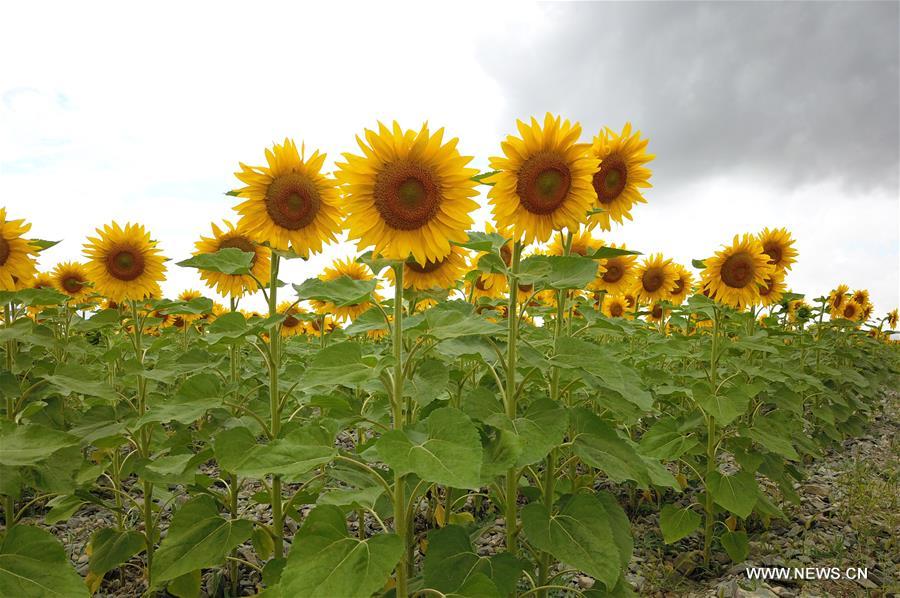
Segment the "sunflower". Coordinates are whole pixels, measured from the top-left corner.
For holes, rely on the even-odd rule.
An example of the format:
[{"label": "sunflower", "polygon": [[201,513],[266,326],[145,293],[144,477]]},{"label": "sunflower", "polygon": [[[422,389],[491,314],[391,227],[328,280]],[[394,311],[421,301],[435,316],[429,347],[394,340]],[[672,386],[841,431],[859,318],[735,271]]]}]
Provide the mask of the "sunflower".
[{"label": "sunflower", "polygon": [[[476,298],[483,296],[494,297],[500,297],[508,290],[508,282],[505,274],[498,272],[481,272],[478,279],[473,297]],[[511,244],[508,240],[500,249],[499,254],[501,259],[507,268],[511,265],[513,249]],[[470,262],[470,269],[476,269],[481,258],[488,254],[488,252],[477,252]],[[489,234],[498,232],[491,223],[485,223],[485,232]],[[465,290],[467,297],[471,289],[471,283],[467,281]],[[507,238],[508,235],[503,232],[498,233]]]},{"label": "sunflower", "polygon": [[[413,309],[414,313],[424,312],[433,307],[439,304],[436,299],[428,297],[423,298],[416,298],[415,304]],[[391,318],[393,316],[388,316]]]},{"label": "sunflower", "polygon": [[265,152],[268,166],[251,166],[241,163],[241,170],[234,175],[248,186],[237,190],[238,195],[246,200],[233,208],[242,215],[237,227],[257,243],[267,242],[274,249],[285,250],[290,248],[302,257],[320,251],[324,241],[335,241],[335,233],[341,229],[342,214],[339,205],[339,192],[332,180],[320,173],[327,155],[316,151],[306,160],[304,146],[299,153],[295,141],[286,138],[283,144],[276,144]]},{"label": "sunflower", "polygon": [[591,227],[598,225],[604,230],[611,230],[611,220],[622,225],[624,219],[632,220],[630,212],[635,203],[646,203],[640,189],[652,187],[649,181],[652,172],[643,165],[654,159],[653,155],[646,153],[648,139],[641,139],[640,131],[632,132],[631,123],[626,123],[619,135],[607,127],[595,137],[591,149],[592,156],[600,160],[598,169],[593,173],[592,184],[594,195],[595,207],[603,211],[591,215],[588,223]]},{"label": "sunflower", "polygon": [[806,321],[812,317],[812,307],[802,299],[797,299],[787,302],[787,313],[790,322],[795,323],[798,321]]},{"label": "sunflower", "polygon": [[[627,254],[604,259],[603,263],[604,271],[586,287],[591,291],[605,291],[610,294],[620,295],[630,291],[633,286],[636,273],[635,266],[636,256],[632,254]],[[624,244],[619,247],[613,243],[608,247],[626,249]]]},{"label": "sunflower", "polygon": [[863,306],[870,301],[870,295],[868,290],[864,289],[859,289],[852,292],[851,299],[855,301],[862,306]]},{"label": "sunflower", "polygon": [[451,251],[451,242],[465,242],[468,237],[466,232],[473,222],[469,213],[479,206],[473,199],[477,195],[476,182],[471,178],[479,171],[465,166],[473,159],[459,154],[456,137],[443,144],[444,128],[431,135],[426,123],[417,133],[411,130],[403,131],[395,121],[391,130],[380,122],[377,132],[366,129],[364,141],[357,137],[363,156],[344,153],[335,176],[341,185],[348,214],[347,223],[350,239],[357,239],[360,247],[373,247],[375,253],[394,260],[407,260],[412,256],[413,261],[423,267],[441,259]]},{"label": "sunflower", "polygon": [[90,285],[85,268],[82,264],[75,262],[64,262],[58,264],[53,271],[52,275],[54,287],[62,293],[73,299],[80,299],[86,296],[90,289]]},{"label": "sunflower", "polygon": [[657,324],[665,320],[668,316],[671,310],[663,307],[661,302],[656,301],[652,303],[645,318],[648,322]]},{"label": "sunflower", "polygon": [[49,273],[44,273],[38,272],[28,285],[28,288],[35,289],[56,289],[54,282],[54,277]]},{"label": "sunflower", "polygon": [[338,324],[334,317],[329,314],[326,314],[317,318],[310,319],[305,322],[305,330],[306,334],[317,338],[321,338],[323,329],[326,334],[334,330]]},{"label": "sunflower", "polygon": [[484,180],[494,184],[488,194],[493,208],[494,218],[500,228],[512,231],[513,237],[529,243],[533,241],[546,242],[554,230],[577,230],[585,220],[592,203],[591,177],[597,168],[598,161],[588,155],[588,144],[578,143],[582,127],[546,113],[543,126],[533,117],[530,125],[517,120],[520,137],[509,135],[501,145],[505,157],[491,157],[490,166],[498,172]]},{"label": "sunflower", "polygon": [[784,276],[785,272],[782,270],[775,270],[766,278],[764,283],[759,286],[759,298],[757,304],[766,307],[775,305],[781,302],[782,297],[787,287],[785,281]]},{"label": "sunflower", "polygon": [[[330,281],[345,277],[359,281],[366,281],[373,280],[374,276],[369,268],[365,265],[349,259],[335,260],[330,267],[326,268],[318,278],[324,281]],[[311,300],[312,307],[318,313],[331,313],[340,321],[357,318],[361,314],[374,306],[369,300],[361,303],[338,307],[332,302],[316,300]]]},{"label": "sunflower", "polygon": [[196,242],[194,255],[216,252],[223,249],[236,248],[244,252],[253,253],[250,268],[250,274],[240,275],[232,275],[200,269],[200,276],[208,285],[222,295],[238,297],[248,292],[255,292],[258,288],[258,284],[254,279],[264,282],[268,282],[270,275],[270,250],[266,247],[253,242],[249,233],[240,226],[236,228],[230,221],[224,221],[225,229],[221,228],[214,223],[211,224],[212,237],[201,236],[200,240]]},{"label": "sunflower", "polygon": [[770,264],[774,265],[778,271],[791,270],[791,266],[796,260],[798,253],[794,248],[794,240],[786,228],[774,229],[765,228],[758,236],[764,252],[768,256]]},{"label": "sunflower", "polygon": [[[466,251],[459,247],[453,246],[448,255],[434,261],[429,260],[420,265],[413,257],[406,260],[403,267],[403,285],[405,289],[426,290],[438,288],[443,289],[454,288],[457,281],[461,278],[466,269]],[[394,279],[393,268],[387,271],[387,277],[392,283]]]},{"label": "sunflower", "polygon": [[[593,237],[589,230],[573,232],[572,241],[569,250],[569,255],[573,255],[586,256],[591,255],[598,249],[603,246],[603,242]],[[560,256],[565,255],[565,244],[567,235],[561,232],[557,232],[553,236],[552,240],[548,249],[547,254],[553,256]]]},{"label": "sunflower", "polygon": [[764,285],[776,268],[769,262],[768,255],[763,252],[762,246],[757,238],[745,233],[742,237],[735,235],[731,246],[727,246],[705,261],[706,267],[702,275],[704,282],[708,283],[712,298],[719,302],[727,304],[740,309],[757,301],[759,297],[759,287]]},{"label": "sunflower", "polygon": [[[180,330],[205,316],[202,314],[173,314],[172,319],[172,325]],[[181,292],[178,296],[178,300],[184,302],[189,302],[195,299],[201,298],[202,294],[198,291],[193,289],[188,289]]]},{"label": "sunflower", "polygon": [[624,296],[614,295],[607,295],[603,301],[601,309],[603,314],[610,318],[620,318],[631,319],[633,316],[633,307],[629,307],[628,303]]},{"label": "sunflower", "polygon": [[678,274],[671,259],[666,259],[659,253],[648,257],[636,268],[634,281],[631,289],[637,300],[642,303],[649,301],[667,300],[670,296],[675,287]]},{"label": "sunflower", "polygon": [[389,331],[387,327],[383,327],[385,328],[374,329],[366,331],[366,338],[375,342],[376,342],[388,337]]},{"label": "sunflower", "polygon": [[841,284],[829,294],[828,303],[832,311],[837,310],[842,306],[848,293],[849,288],[846,284]]},{"label": "sunflower", "polygon": [[127,223],[123,228],[114,222],[97,230],[99,237],[90,237],[84,247],[84,252],[89,261],[86,265],[88,277],[94,284],[94,289],[103,296],[117,302],[146,299],[159,289],[159,282],[165,279],[166,268],[155,241],[150,240],[150,234],[142,225]]},{"label": "sunflower", "polygon": [[508,288],[508,284],[505,277],[499,276],[492,273],[481,273],[473,279],[467,278],[465,282],[464,290],[466,297],[471,297],[474,302],[481,298],[496,299],[504,296]]},{"label": "sunflower", "polygon": [[832,311],[831,316],[836,319],[841,318],[854,322],[859,321],[862,311],[862,306],[854,300],[850,299],[850,300],[845,301],[841,307]]},{"label": "sunflower", "polygon": [[900,313],[896,308],[888,313],[886,317],[887,324],[891,329],[895,329],[898,325],[898,321],[900,321]]},{"label": "sunflower", "polygon": [[866,301],[868,302],[861,304],[860,321],[863,322],[868,322],[871,318],[874,311],[874,305],[870,302]]},{"label": "sunflower", "polygon": [[690,293],[693,285],[693,274],[683,266],[677,263],[673,263],[676,273],[675,285],[669,297],[668,301],[674,305],[678,305],[682,304]]},{"label": "sunflower", "polygon": [[32,228],[30,223],[26,223],[23,219],[15,220],[7,220],[5,208],[0,208],[0,290],[11,291],[16,290],[36,276],[36,263],[34,258],[38,249],[28,240],[21,237]]},{"label": "sunflower", "polygon": [[280,335],[283,337],[288,337],[300,335],[306,333],[307,322],[298,316],[306,312],[300,306],[287,302],[283,302],[277,306],[277,313],[286,317],[282,322],[280,328]]}]

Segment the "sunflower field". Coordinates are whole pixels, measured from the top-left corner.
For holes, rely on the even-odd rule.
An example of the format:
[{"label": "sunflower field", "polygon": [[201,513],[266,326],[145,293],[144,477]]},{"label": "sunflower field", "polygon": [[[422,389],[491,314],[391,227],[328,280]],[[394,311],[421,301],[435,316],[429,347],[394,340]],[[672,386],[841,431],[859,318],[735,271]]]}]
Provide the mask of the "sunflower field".
[{"label": "sunflower field", "polygon": [[[808,289],[808,296],[789,290],[787,278],[799,255],[787,229],[741,232],[690,264],[676,264],[657,248],[605,244],[598,234],[629,223],[651,179],[648,141],[630,127],[603,130],[585,144],[580,125],[551,115],[519,122],[481,173],[443,132],[381,124],[357,137],[358,151],[344,153],[326,173],[326,155],[287,140],[264,151],[264,166],[238,165],[233,222],[214,223],[190,256],[166,256],[142,224],[103,223],[84,243],[83,258],[39,273],[36,257],[54,243],[29,237],[30,223],[0,208],[0,394],[0,500],[5,523],[0,540],[0,597],[111,595],[113,581],[139,580],[117,595],[328,597],[629,596],[636,592],[624,575],[635,549],[631,520],[638,510],[656,514],[660,541],[692,555],[706,572],[750,557],[752,535],[791,512],[806,470],[826,449],[866,430],[884,390],[898,384],[897,311],[876,315],[866,289]],[[307,281],[280,279],[285,260],[303,260],[346,237],[358,248]],[[50,528],[89,512],[95,514],[84,565],[77,569]],[[160,284],[173,268],[195,268],[210,290],[163,298]],[[492,222],[475,225],[482,192],[492,211]],[[479,541],[490,533],[498,539],[487,551]],[[262,299],[263,313],[243,309]]]}]

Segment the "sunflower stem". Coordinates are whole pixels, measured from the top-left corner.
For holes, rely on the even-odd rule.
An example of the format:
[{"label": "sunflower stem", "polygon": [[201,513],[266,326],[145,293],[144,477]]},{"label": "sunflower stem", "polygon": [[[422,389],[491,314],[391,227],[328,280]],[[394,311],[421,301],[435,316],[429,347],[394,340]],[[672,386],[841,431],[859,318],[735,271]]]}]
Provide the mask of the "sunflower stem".
[{"label": "sunflower stem", "polygon": [[[521,240],[515,240],[510,267],[508,274],[508,283],[509,295],[507,315],[508,325],[507,354],[505,396],[505,406],[506,414],[510,420],[514,420],[517,414],[516,403],[516,375],[518,326],[517,307],[518,273],[522,249]],[[506,478],[505,506],[506,548],[508,552],[514,556],[518,553],[517,538],[517,507],[519,470],[514,466],[507,471]]]},{"label": "sunflower stem", "polygon": [[[707,415],[707,462],[706,477],[704,481],[705,493],[705,521],[703,557],[705,566],[709,566],[714,522],[714,508],[712,495],[709,489],[709,481],[716,468],[716,449],[717,443],[715,418],[711,415]],[[719,327],[719,309],[714,307],[713,327],[711,343],[709,381],[712,394],[717,392],[717,358]]]},{"label": "sunflower stem", "polygon": [[[280,432],[281,422],[279,387],[280,343],[280,332],[278,323],[273,323],[269,330],[269,391],[271,422],[270,427],[271,437],[275,440]],[[271,491],[272,526],[274,549],[274,558],[279,559],[284,557],[284,518],[282,500],[282,481],[280,476],[274,474],[272,478]],[[277,315],[277,297],[278,275],[280,256],[273,252],[271,260],[271,266],[268,297],[269,317],[272,318]]]},{"label": "sunflower stem", "polygon": [[[403,262],[393,265],[395,276],[395,292],[393,310],[394,319],[392,333],[392,346],[394,361],[393,385],[392,392],[393,429],[398,430],[402,429],[404,424],[403,403],[402,327],[403,277]],[[394,521],[395,532],[403,542],[404,548],[401,559],[396,568],[396,596],[401,597],[409,596],[407,587],[410,562],[410,545],[408,537],[405,489],[405,476],[395,473],[393,493]]]},{"label": "sunflower stem", "polygon": [[[152,569],[155,539],[155,526],[153,516],[153,483],[143,479],[142,484],[143,501],[142,511],[146,549],[146,572],[148,588],[152,588]],[[142,346],[142,323],[138,312],[136,300],[131,302],[132,322],[132,334],[135,357],[143,370],[144,354]],[[149,458],[152,438],[152,430],[148,425],[139,430],[139,455],[144,458]],[[142,374],[137,374],[138,391],[137,404],[139,417],[144,415],[146,411],[146,380]]]}]

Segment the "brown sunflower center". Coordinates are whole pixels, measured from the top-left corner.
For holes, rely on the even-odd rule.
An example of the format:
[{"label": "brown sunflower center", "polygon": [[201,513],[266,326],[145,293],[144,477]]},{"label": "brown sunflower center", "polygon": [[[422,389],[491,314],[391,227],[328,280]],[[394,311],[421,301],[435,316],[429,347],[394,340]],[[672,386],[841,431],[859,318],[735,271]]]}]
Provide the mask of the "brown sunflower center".
[{"label": "brown sunflower center", "polygon": [[485,278],[481,276],[479,276],[477,280],[475,285],[478,290],[481,291],[487,291]]},{"label": "brown sunflower center", "polygon": [[392,228],[402,230],[416,230],[428,223],[438,212],[442,198],[439,182],[431,170],[418,163],[406,160],[386,164],[384,168],[376,177],[373,193],[375,205],[385,223]]},{"label": "brown sunflower center", "polygon": [[655,319],[659,319],[663,316],[663,311],[661,306],[657,304],[654,304],[651,310],[651,316]]},{"label": "brown sunflower center", "polygon": [[767,279],[765,284],[759,286],[759,293],[761,297],[766,297],[771,294],[775,285],[773,280]]},{"label": "brown sunflower center", "polygon": [[763,251],[770,258],[769,261],[770,264],[779,264],[782,259],[782,250],[781,246],[776,243],[765,244]]},{"label": "brown sunflower center", "polygon": [[592,182],[598,201],[602,204],[610,204],[621,194],[627,183],[627,166],[622,157],[616,154],[612,154],[604,159],[600,165],[600,169],[594,174]]},{"label": "brown sunflower center", "polygon": [[106,267],[109,274],[115,278],[122,281],[131,281],[136,279],[142,275],[145,269],[145,263],[143,254],[130,248],[124,248],[115,250],[108,255],[106,262]]},{"label": "brown sunflower center", "polygon": [[267,212],[274,223],[289,230],[299,230],[311,224],[320,210],[321,198],[314,181],[307,177],[298,173],[290,173],[275,178],[268,187],[264,200]]},{"label": "brown sunflower center", "polygon": [[253,253],[251,260],[251,267],[256,264],[257,257],[254,245],[249,239],[241,236],[237,236],[224,239],[221,240],[219,244],[219,249],[236,248],[244,252]]},{"label": "brown sunflower center", "polygon": [[516,191],[522,206],[528,211],[534,214],[545,215],[553,213],[562,205],[568,194],[571,186],[571,172],[563,156],[553,152],[543,151],[535,154],[526,160],[519,170]]},{"label": "brown sunflower center", "polygon": [[755,266],[753,258],[748,252],[739,252],[728,257],[721,266],[721,280],[728,286],[734,288],[744,288],[753,281],[755,273]]},{"label": "brown sunflower center", "polygon": [[844,308],[843,313],[844,317],[848,319],[852,319],[856,314],[856,308],[852,303],[848,303]]},{"label": "brown sunflower center", "polygon": [[300,324],[300,320],[292,315],[288,315],[283,322],[283,327],[288,328],[295,328]]},{"label": "brown sunflower center", "polygon": [[642,274],[642,286],[645,291],[649,293],[655,292],[663,286],[665,279],[665,274],[663,268],[659,267],[650,267]]},{"label": "brown sunflower center", "polygon": [[680,295],[684,291],[685,285],[685,281],[681,276],[676,279],[674,290],[673,288],[672,294],[676,296]]},{"label": "brown sunflower center", "polygon": [[500,254],[501,258],[506,266],[509,267],[511,264],[512,254],[512,250],[508,243],[502,246],[500,250]]},{"label": "brown sunflower center", "polygon": [[413,272],[421,274],[431,273],[441,268],[445,261],[443,259],[435,261],[427,260],[423,266],[414,260],[411,259],[406,262],[406,267]]},{"label": "brown sunflower center", "polygon": [[69,293],[76,293],[80,292],[85,285],[85,281],[75,276],[66,276],[61,282],[61,286]]},{"label": "brown sunflower center", "polygon": [[530,293],[533,291],[534,285],[532,284],[518,284],[518,290],[523,293]]},{"label": "brown sunflower center", "polygon": [[7,261],[11,253],[11,248],[9,242],[0,234],[0,266],[4,265]]},{"label": "brown sunflower center", "polygon": [[616,262],[607,262],[606,267],[606,271],[602,276],[602,280],[607,283],[614,283],[620,281],[624,274],[624,269],[620,263]]},{"label": "brown sunflower center", "polygon": [[611,317],[621,317],[624,313],[624,306],[620,303],[616,302],[611,304],[609,309]]}]

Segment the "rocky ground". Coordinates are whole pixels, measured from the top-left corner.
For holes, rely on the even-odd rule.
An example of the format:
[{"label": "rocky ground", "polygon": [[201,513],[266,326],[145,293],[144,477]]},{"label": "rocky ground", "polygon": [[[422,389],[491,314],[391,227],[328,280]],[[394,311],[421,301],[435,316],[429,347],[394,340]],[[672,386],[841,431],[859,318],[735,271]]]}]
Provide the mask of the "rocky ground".
[{"label": "rocky ground", "polygon": [[[884,396],[882,408],[865,435],[847,440],[807,467],[808,478],[797,487],[802,503],[781,505],[788,519],[772,521],[768,528],[751,529],[750,558],[746,563],[731,564],[720,549],[710,570],[697,565],[699,543],[691,537],[673,545],[665,545],[660,535],[656,510],[639,504],[631,513],[636,549],[626,578],[641,596],[733,597],[900,596],[900,437],[900,393],[890,392]],[[94,529],[115,525],[110,514],[88,505],[67,521],[47,527],[64,543],[73,563],[82,575],[87,573],[88,559],[85,547]],[[744,568],[755,566],[868,568],[868,579],[831,581],[750,581]],[[142,557],[136,557],[123,568],[106,576],[96,597],[138,597],[146,590],[141,577]],[[485,555],[504,548],[503,519],[496,519],[496,525],[480,539],[476,550]],[[253,595],[260,581],[260,571],[241,563],[240,595]],[[206,596],[221,596],[225,585],[220,576],[208,574],[203,578]],[[267,507],[243,500],[240,513],[248,518],[267,519]],[[591,588],[595,581],[586,575],[575,575],[569,582],[575,591]],[[262,567],[249,545],[239,548],[240,557],[255,567]],[[42,525],[41,513],[36,512],[24,522]],[[380,531],[367,517],[365,524],[369,533]],[[288,518],[286,532],[292,534],[298,525]],[[245,499],[260,488],[245,488]],[[349,525],[354,534],[357,523],[354,517]]]}]

